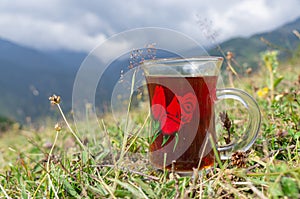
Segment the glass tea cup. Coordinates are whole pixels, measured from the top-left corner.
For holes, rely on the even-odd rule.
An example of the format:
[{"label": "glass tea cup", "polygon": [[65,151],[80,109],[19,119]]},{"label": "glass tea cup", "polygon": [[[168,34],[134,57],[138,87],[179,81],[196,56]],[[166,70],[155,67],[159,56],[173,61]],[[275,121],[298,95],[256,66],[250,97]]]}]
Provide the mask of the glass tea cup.
[{"label": "glass tea cup", "polygon": [[[176,172],[185,173],[191,172],[195,169],[201,169],[213,166],[215,159],[214,147],[218,150],[222,160],[230,158],[232,152],[240,150],[244,151],[248,150],[255,141],[259,130],[261,118],[259,107],[253,98],[244,91],[232,88],[217,89],[217,84],[223,59],[222,57],[217,57],[209,56],[207,57],[179,58],[172,58],[149,60],[144,61],[141,66],[144,72],[147,84],[152,119],[151,122],[151,129],[149,155],[151,164],[158,169],[166,169],[171,170],[172,166]],[[224,99],[231,99],[236,100],[244,105],[248,112],[249,118],[248,124],[243,136],[234,143],[224,146],[216,146],[217,140],[215,122],[215,103]]]}]

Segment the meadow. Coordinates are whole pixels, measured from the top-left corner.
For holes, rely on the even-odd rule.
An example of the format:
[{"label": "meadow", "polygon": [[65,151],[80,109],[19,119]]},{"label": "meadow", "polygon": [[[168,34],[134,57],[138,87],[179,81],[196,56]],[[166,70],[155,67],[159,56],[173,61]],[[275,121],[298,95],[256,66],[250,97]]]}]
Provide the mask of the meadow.
[{"label": "meadow", "polygon": [[[228,57],[225,64],[229,69],[223,73],[228,73],[229,85],[246,90],[256,99],[261,110],[262,122],[258,137],[256,141],[249,151],[236,153],[227,161],[218,160],[212,168],[194,172],[193,176],[180,176],[175,171],[159,170],[153,169],[145,157],[149,146],[146,141],[137,136],[146,126],[145,117],[136,115],[137,124],[133,130],[133,134],[127,135],[112,119],[110,115],[101,118],[99,123],[81,123],[89,129],[84,132],[77,131],[73,124],[70,115],[63,112],[63,108],[60,104],[64,96],[51,96],[49,104],[57,108],[57,112],[61,114],[61,119],[58,124],[50,120],[47,125],[38,129],[31,127],[20,128],[17,124],[12,124],[8,131],[0,135],[0,198],[263,198],[300,198],[300,59],[296,57],[283,62],[278,62],[276,50],[262,54],[260,70],[237,77],[230,68],[235,66],[233,57]],[[225,139],[228,133],[238,133],[244,120],[234,112],[227,112],[232,123],[230,130],[223,125]]]}]

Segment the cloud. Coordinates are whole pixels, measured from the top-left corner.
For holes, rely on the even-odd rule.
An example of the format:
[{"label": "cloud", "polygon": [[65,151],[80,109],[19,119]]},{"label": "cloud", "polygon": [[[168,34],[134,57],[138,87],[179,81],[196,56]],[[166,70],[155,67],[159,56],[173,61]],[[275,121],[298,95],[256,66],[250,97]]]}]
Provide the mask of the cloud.
[{"label": "cloud", "polygon": [[282,1],[259,0],[255,1],[241,1],[226,8],[221,12],[216,12],[211,9],[209,15],[214,23],[215,28],[220,32],[220,41],[234,36],[249,36],[256,33],[272,30],[273,29],[300,16],[299,10],[300,8],[300,1],[292,0],[287,0],[283,3]]},{"label": "cloud", "polygon": [[259,0],[255,1],[247,0],[230,0],[224,1],[212,0],[208,2],[203,0],[189,0],[185,1],[177,0],[169,0],[163,1],[159,0],[145,1],[132,0],[124,1],[113,0],[102,2],[94,0],[88,2],[76,1],[43,0],[37,1],[29,0],[25,2],[20,0],[18,2],[7,0],[2,0],[0,10],[0,37],[14,41],[21,44],[41,49],[54,49],[63,48],[81,51],[89,51],[109,37],[120,32],[135,28],[150,26],[160,27],[173,29],[179,31],[192,37],[202,44],[206,44],[213,41],[208,41],[207,36],[212,35],[216,41],[221,41],[234,36],[248,36],[255,33],[270,30],[279,26],[300,16],[300,1],[296,0],[275,1],[267,0]]},{"label": "cloud", "polygon": [[[85,51],[93,48],[95,44],[100,43],[106,40],[106,36],[100,32],[97,34],[90,34],[83,29],[79,26],[75,26],[68,23],[64,23],[60,21],[53,21],[42,19],[37,19],[27,15],[20,15],[16,14],[12,16],[8,14],[0,14],[0,26],[6,28],[1,28],[1,32],[2,36],[8,39],[24,45],[42,49],[46,50],[53,49],[62,48],[75,50],[80,51]],[[11,26],[12,21],[15,25]]]}]

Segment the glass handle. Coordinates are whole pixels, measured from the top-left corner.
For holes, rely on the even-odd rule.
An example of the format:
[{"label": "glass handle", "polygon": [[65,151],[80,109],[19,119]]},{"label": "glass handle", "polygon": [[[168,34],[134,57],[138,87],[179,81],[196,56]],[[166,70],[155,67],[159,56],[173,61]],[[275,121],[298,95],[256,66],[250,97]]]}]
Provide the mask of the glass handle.
[{"label": "glass handle", "polygon": [[260,126],[261,120],[261,116],[259,108],[255,100],[247,93],[241,90],[232,88],[227,88],[223,89],[217,89],[217,99],[219,100],[230,99],[236,100],[243,104],[244,107],[248,110],[249,118],[249,122],[244,133],[243,137],[242,137],[235,142],[225,146],[218,146],[218,150],[220,154],[221,159],[227,159],[231,158],[231,154],[236,151],[247,151],[252,145],[255,141],[257,137]]}]

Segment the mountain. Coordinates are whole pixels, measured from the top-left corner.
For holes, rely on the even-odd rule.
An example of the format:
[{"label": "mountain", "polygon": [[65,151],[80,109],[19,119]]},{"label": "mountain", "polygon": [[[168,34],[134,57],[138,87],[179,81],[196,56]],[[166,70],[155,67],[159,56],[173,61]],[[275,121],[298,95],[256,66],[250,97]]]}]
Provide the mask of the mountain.
[{"label": "mountain", "polygon": [[[35,119],[42,116],[49,116],[55,112],[50,110],[51,108],[49,104],[48,97],[54,93],[62,96],[62,100],[63,107],[67,112],[71,110],[72,91],[74,79],[79,68],[87,53],[83,52],[77,52],[66,50],[44,51],[34,49],[22,46],[17,44],[0,38],[0,117],[3,116],[22,122],[26,121],[28,117]],[[293,50],[299,46],[300,40],[291,32],[296,29],[300,32],[300,18],[271,31],[257,34],[247,38],[234,38],[220,44],[221,49],[225,52],[229,51],[233,52],[238,63],[242,66],[241,71],[248,67],[255,69],[259,67],[260,53],[261,52],[271,48],[279,48],[282,59],[291,56]],[[110,99],[112,90],[115,84],[119,80],[121,69],[126,72],[130,56],[126,56],[113,62],[105,73],[100,81],[100,85],[97,89],[96,98],[97,103],[102,103]],[[217,49],[211,49],[209,53],[212,55],[221,55]],[[162,52],[157,51],[156,57],[170,56]],[[262,42],[261,38],[263,38],[266,42]],[[268,41],[272,45],[267,45]]]},{"label": "mountain", "polygon": [[0,100],[0,115],[24,121],[26,117],[35,117],[49,114],[49,106],[48,97],[54,93],[55,93],[65,96],[66,105],[69,109],[70,105],[72,88],[77,69],[79,68],[80,64],[86,55],[85,53],[69,52],[65,51],[45,52],[40,51],[26,47],[21,46],[5,40],[0,39],[0,91],[1,95]]},{"label": "mountain", "polygon": [[225,52],[232,51],[237,61],[242,68],[238,68],[238,70],[242,71],[249,67],[253,68],[254,70],[258,68],[260,60],[261,60],[260,53],[265,51],[271,49],[279,50],[279,58],[282,60],[291,57],[293,53],[300,43],[300,39],[292,32],[295,30],[300,31],[300,18],[297,19],[271,31],[253,35],[249,37],[239,37],[230,39],[220,44],[218,48],[211,49],[209,54],[216,55],[222,55],[219,49]]}]

